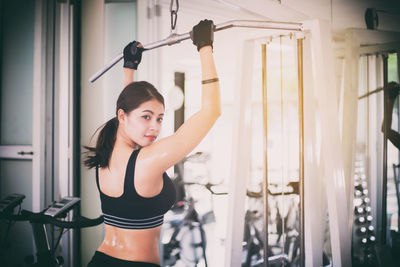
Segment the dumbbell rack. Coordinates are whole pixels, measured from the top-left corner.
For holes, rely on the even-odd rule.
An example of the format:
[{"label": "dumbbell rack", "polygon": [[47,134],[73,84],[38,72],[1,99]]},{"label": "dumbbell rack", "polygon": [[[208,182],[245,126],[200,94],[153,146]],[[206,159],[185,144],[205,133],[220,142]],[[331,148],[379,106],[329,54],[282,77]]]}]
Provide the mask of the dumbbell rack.
[{"label": "dumbbell rack", "polygon": [[367,181],[364,169],[364,162],[361,160],[357,160],[355,164],[354,185],[354,199],[353,203],[354,211],[354,221],[352,237],[352,251],[353,267],[365,266],[366,267],[379,266],[376,250],[376,239],[374,226],[372,224],[373,218],[371,212],[371,206],[368,189],[368,181]]}]

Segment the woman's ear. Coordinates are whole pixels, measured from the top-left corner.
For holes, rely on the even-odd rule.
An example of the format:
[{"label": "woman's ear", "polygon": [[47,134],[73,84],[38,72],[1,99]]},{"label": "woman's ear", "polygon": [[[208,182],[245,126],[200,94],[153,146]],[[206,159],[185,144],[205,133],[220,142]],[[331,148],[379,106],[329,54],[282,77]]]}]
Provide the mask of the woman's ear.
[{"label": "woman's ear", "polygon": [[118,109],[117,114],[117,118],[119,122],[123,122],[125,120],[126,112],[125,114],[124,110],[120,109]]}]

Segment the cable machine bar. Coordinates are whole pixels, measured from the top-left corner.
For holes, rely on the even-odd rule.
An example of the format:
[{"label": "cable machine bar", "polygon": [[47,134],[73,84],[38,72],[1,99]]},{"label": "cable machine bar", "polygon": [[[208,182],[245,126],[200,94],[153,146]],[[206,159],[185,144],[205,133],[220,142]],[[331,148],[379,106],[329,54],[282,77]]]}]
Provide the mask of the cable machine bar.
[{"label": "cable machine bar", "polygon": [[263,115],[264,135],[265,139],[264,144],[264,161],[265,166],[264,185],[264,228],[263,226],[264,232],[263,234],[264,238],[264,248],[263,246],[264,254],[264,267],[268,267],[268,208],[268,169],[267,146],[267,81],[266,50],[266,44],[262,44],[262,87],[263,109]]},{"label": "cable machine bar", "polygon": [[[301,23],[277,22],[267,21],[245,20],[232,20],[227,22],[216,25],[215,26],[214,32],[223,30],[235,27],[244,28],[274,29],[277,30],[302,31],[303,27]],[[173,45],[185,40],[190,39],[190,32],[182,34],[172,34],[165,39],[148,44],[143,46],[146,50],[150,50],[167,45]],[[92,76],[89,81],[93,83],[95,81],[106,72],[110,69],[116,64],[123,58],[123,52],[116,57],[107,65]]]},{"label": "cable machine bar", "polygon": [[298,83],[299,121],[299,189],[300,197],[300,215],[299,213],[300,221],[300,266],[305,266],[305,249],[304,226],[304,117],[303,94],[304,85],[303,80],[303,39],[297,39],[298,75]]}]

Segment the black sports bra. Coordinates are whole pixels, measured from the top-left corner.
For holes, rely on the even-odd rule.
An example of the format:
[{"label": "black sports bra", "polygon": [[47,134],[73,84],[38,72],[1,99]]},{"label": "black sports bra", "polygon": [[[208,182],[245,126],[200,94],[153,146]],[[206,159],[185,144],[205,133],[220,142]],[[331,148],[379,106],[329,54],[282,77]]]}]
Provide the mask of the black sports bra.
[{"label": "black sports bra", "polygon": [[124,183],[124,193],[119,197],[113,197],[103,194],[100,189],[99,182],[98,167],[96,167],[96,181],[98,189],[100,193],[101,205],[105,224],[112,225],[120,228],[131,229],[145,229],[157,227],[163,224],[164,215],[172,206],[175,202],[176,198],[176,193],[175,188],[171,180],[165,172],[163,175],[163,187],[160,193],[153,197],[141,197],[136,191],[134,185],[134,174],[136,161],[139,150],[132,151],[132,153],[128,161]]}]

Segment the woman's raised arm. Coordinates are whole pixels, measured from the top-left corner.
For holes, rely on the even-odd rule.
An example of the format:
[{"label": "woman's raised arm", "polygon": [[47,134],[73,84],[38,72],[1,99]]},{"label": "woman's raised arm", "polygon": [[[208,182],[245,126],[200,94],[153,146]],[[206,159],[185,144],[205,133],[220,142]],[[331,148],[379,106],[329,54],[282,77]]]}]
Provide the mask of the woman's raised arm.
[{"label": "woman's raised arm", "polygon": [[127,87],[126,86],[134,81],[134,74],[135,70],[133,69],[125,68],[124,66],[123,71],[124,75],[124,79],[123,88]]},{"label": "woman's raised arm", "polygon": [[149,176],[156,177],[175,164],[183,158],[195,148],[207,134],[220,115],[220,98],[218,78],[215,67],[212,47],[213,39],[213,22],[208,20],[204,20],[194,27],[192,33],[192,38],[193,42],[197,47],[200,56],[202,76],[202,98],[201,109],[187,120],[173,135],[160,140],[147,147],[144,147],[139,155],[138,162],[147,172]]}]

